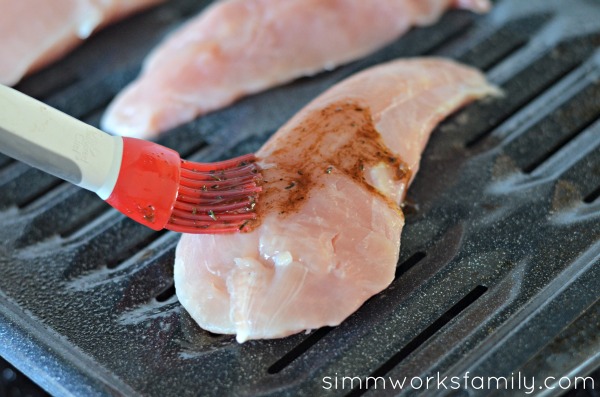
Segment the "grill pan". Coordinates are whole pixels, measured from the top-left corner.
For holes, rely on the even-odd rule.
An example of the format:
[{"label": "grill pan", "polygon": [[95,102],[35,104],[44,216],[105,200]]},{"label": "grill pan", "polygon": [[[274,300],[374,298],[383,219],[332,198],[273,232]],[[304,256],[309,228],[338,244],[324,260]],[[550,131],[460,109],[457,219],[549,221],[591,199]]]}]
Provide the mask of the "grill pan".
[{"label": "grill pan", "polygon": [[[414,29],[404,37],[366,59],[256,95],[173,130],[158,141],[194,161],[212,161],[256,150],[273,132],[306,103],[328,87],[359,70],[394,58],[422,55],[448,56],[485,70],[490,80],[504,88],[505,96],[472,104],[440,125],[425,152],[419,173],[409,192],[400,259],[392,286],[366,303],[341,325],[281,339],[237,344],[232,336],[215,335],[199,329],[178,302],[173,289],[172,267],[178,234],[152,231],[130,221],[91,194],[6,157],[0,157],[0,354],[53,395],[117,396],[214,395],[311,396],[326,393],[322,379],[327,376],[454,376],[466,373],[483,376],[587,376],[600,365],[600,2],[593,0],[503,0],[486,16],[451,10],[436,26]],[[174,0],[102,31],[60,62],[20,83],[18,89],[95,126],[108,102],[139,70],[142,57],[169,31],[207,5],[208,1]],[[327,390],[327,395],[394,395],[390,389]],[[449,393],[464,396],[490,394],[473,388]],[[559,388],[534,391],[533,395],[559,395],[565,391]],[[406,392],[432,395],[444,392],[419,389]]]}]

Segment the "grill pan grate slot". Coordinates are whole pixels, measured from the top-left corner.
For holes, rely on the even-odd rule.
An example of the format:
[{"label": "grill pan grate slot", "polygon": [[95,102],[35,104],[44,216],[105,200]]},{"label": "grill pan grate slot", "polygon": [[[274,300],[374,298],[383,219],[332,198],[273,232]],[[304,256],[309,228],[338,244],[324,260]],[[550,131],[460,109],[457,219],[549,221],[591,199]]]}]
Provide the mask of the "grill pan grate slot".
[{"label": "grill pan grate slot", "polygon": [[267,371],[270,374],[277,374],[283,370],[295,360],[305,353],[331,332],[334,328],[325,326],[319,329],[314,332],[286,354],[280,359],[270,366]]},{"label": "grill pan grate slot", "polygon": [[11,158],[0,153],[0,173],[2,172],[4,168],[9,166],[9,165],[14,163],[16,161]]},{"label": "grill pan grate slot", "polygon": [[175,283],[171,283],[169,287],[156,296],[156,301],[159,302],[164,302],[168,301],[175,296],[176,292],[174,284]]},{"label": "grill pan grate slot", "polygon": [[[416,336],[409,342],[397,353],[368,376],[371,378],[381,377],[385,375],[426,342],[452,320],[457,317],[470,306],[483,296],[488,289],[487,287],[480,285],[472,290],[460,300],[445,312],[429,326]],[[357,397],[362,395],[370,389],[367,383],[365,388],[356,388],[346,395],[349,397]]]},{"label": "grill pan grate slot", "polygon": [[[74,71],[72,67],[60,67],[58,71],[51,67],[48,71],[43,71],[32,77],[24,80],[15,87],[18,90],[25,93],[30,96],[43,101],[53,94],[68,88],[79,81],[80,81],[80,77],[76,75],[75,69]],[[42,78],[47,74],[49,78]]]},{"label": "grill pan grate slot", "polygon": [[510,142],[505,149],[525,173],[530,173],[559,151],[564,146],[574,139],[592,125],[600,116],[600,109],[598,105],[600,101],[600,82],[587,86],[584,90],[577,94],[566,103],[555,110],[548,116],[540,121],[526,132]]},{"label": "grill pan grate slot", "polygon": [[502,61],[508,58],[528,43],[531,36],[541,29],[551,18],[549,15],[536,15],[515,20],[509,22],[498,30],[494,30],[491,35],[469,49],[464,55],[460,56],[461,61],[482,70],[486,71],[491,69]]},{"label": "grill pan grate slot", "polygon": [[590,204],[596,201],[600,196],[600,187],[599,185],[596,189],[586,196],[585,196],[583,201],[588,204]]},{"label": "grill pan grate slot", "polygon": [[[60,237],[67,239],[99,217],[111,208],[106,203],[102,201],[93,193],[81,190],[75,193],[73,199],[62,203],[61,209],[56,210],[63,214],[64,214],[63,207],[71,208],[72,210],[79,210],[73,217],[59,224],[57,231]],[[70,201],[76,201],[78,205],[74,209]]]},{"label": "grill pan grate slot", "polygon": [[412,255],[406,260],[397,266],[394,279],[397,279],[407,272],[427,256],[425,252],[419,251]]},{"label": "grill pan grate slot", "polygon": [[[405,56],[430,55],[435,54],[445,48],[454,44],[457,39],[471,32],[474,27],[474,21],[472,17],[469,13],[457,11],[452,11],[448,14],[444,15],[436,26],[427,27],[420,29],[411,30],[400,40],[375,54],[378,63],[394,59],[399,56]],[[365,67],[375,63],[368,59],[356,61]]]},{"label": "grill pan grate slot", "polygon": [[463,29],[457,29],[449,30],[442,40],[436,42],[431,45],[422,47],[419,52],[419,55],[424,56],[432,56],[444,51],[447,48],[453,45],[458,41],[466,34],[473,29],[473,23],[466,23]]},{"label": "grill pan grate slot", "polygon": [[3,193],[0,196],[0,211],[5,210],[13,206],[22,209],[33,203],[45,194],[51,191],[64,182],[62,180],[21,163],[15,162],[4,169],[0,175],[0,191]]},{"label": "grill pan grate slot", "polygon": [[581,65],[583,61],[587,59],[600,41],[600,36],[596,35],[565,41],[550,49],[541,57],[526,68],[522,70],[501,86],[504,92],[504,97],[493,101],[477,103],[460,113],[473,117],[476,121],[472,123],[466,145],[467,148],[473,147],[482,141],[497,127],[502,124],[545,91]]},{"label": "grill pan grate slot", "polygon": [[[110,269],[114,269],[122,265],[123,262],[130,258],[141,250],[160,238],[167,232],[166,230],[156,231],[150,231],[144,230],[147,235],[145,238],[139,239],[131,239],[128,244],[123,247],[116,253],[110,256],[110,258],[106,260],[106,267]],[[143,233],[134,233],[135,237]]]},{"label": "grill pan grate slot", "polygon": [[600,122],[597,122],[562,148],[548,159],[544,166],[534,176],[527,178],[534,181],[547,178],[551,175],[559,176],[557,187],[560,186],[559,192],[554,201],[561,203],[560,207],[578,206],[582,201],[586,203],[600,184],[600,136],[598,132],[600,128]]},{"label": "grill pan grate slot", "polygon": [[[121,308],[126,311],[132,310],[142,314],[154,311],[156,309],[169,311],[180,306],[175,294],[173,275],[173,267],[176,240],[174,233],[167,233],[158,240],[152,242],[128,259],[130,266],[118,266],[114,269],[98,269],[94,272],[90,273],[91,277],[105,281],[126,279],[127,282],[120,294],[122,297],[120,301]],[[140,318],[144,321],[143,314]]]},{"label": "grill pan grate slot", "polygon": [[17,247],[24,247],[41,241],[49,237],[57,235],[64,239],[68,239],[79,229],[101,216],[109,207],[106,203],[99,199],[95,194],[63,183],[62,185],[54,190],[63,190],[59,192],[58,197],[47,202],[39,203],[41,208],[34,210],[29,222],[21,236],[17,241]]},{"label": "grill pan grate slot", "polygon": [[119,93],[125,86],[129,82],[138,74],[139,70],[137,67],[119,71],[108,76],[102,76],[98,78],[86,79],[48,98],[46,102],[49,105],[78,119],[84,119],[94,112],[105,108],[115,95]]},{"label": "grill pan grate slot", "polygon": [[[34,205],[38,200],[43,199],[43,197],[56,189],[61,186],[64,185],[64,181],[61,180],[54,177],[50,176],[42,189],[36,189],[35,193],[31,193],[27,195],[23,195],[17,202],[17,207],[20,209],[26,209],[30,206]],[[46,179],[45,175],[40,177],[40,179]]]},{"label": "grill pan grate slot", "polygon": [[554,155],[558,153],[561,149],[572,141],[594,124],[599,119],[593,119],[590,121],[586,122],[575,130],[561,139],[553,146],[543,155],[537,159],[522,168],[525,173],[531,173],[548,160]]},{"label": "grill pan grate slot", "polygon": [[103,268],[115,269],[143,248],[160,238],[166,231],[160,231],[156,232],[132,221],[112,209],[96,220],[94,224],[87,225],[88,234],[95,233],[92,237],[82,236],[80,241],[76,236],[74,241],[66,241],[66,246],[72,246],[76,253],[69,268],[65,273],[65,277],[70,280],[87,272]]}]

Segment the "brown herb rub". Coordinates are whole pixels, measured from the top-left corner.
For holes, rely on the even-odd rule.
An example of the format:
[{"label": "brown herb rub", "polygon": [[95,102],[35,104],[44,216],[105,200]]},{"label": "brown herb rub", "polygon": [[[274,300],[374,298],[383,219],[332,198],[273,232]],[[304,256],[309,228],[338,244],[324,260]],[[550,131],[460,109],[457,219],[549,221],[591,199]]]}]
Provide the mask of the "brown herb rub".
[{"label": "brown herb rub", "polygon": [[[303,123],[278,138],[280,146],[262,161],[266,164],[275,164],[274,168],[262,168],[262,191],[257,200],[256,207],[257,219],[248,223],[246,230],[251,230],[260,224],[260,219],[268,213],[276,211],[281,217],[298,211],[314,190],[324,186],[330,175],[343,174],[351,178],[369,192],[383,199],[394,209],[400,211],[398,205],[381,193],[369,183],[365,177],[365,171],[382,162],[396,170],[395,178],[407,182],[410,178],[410,171],[407,165],[385,145],[380,134],[376,129],[369,109],[354,102],[341,101],[310,113]],[[281,144],[284,139],[286,144]]]}]

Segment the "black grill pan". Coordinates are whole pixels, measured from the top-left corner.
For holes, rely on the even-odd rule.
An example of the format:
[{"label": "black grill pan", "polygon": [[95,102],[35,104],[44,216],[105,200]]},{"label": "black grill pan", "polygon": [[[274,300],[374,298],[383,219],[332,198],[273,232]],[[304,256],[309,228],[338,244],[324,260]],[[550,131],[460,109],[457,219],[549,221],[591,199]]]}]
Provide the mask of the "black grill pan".
[{"label": "black grill pan", "polygon": [[[277,340],[251,341],[239,346],[231,336],[214,335],[198,328],[177,301],[172,284],[172,266],[178,235],[168,232],[157,233],[133,223],[90,194],[5,157],[0,157],[0,354],[53,395],[100,396],[179,396],[234,395],[238,396],[395,395],[397,390],[364,387],[325,389],[324,377],[364,377],[460,376],[468,371],[473,376],[586,376],[600,366],[600,6],[597,0],[503,0],[486,16],[451,10],[436,26],[415,29],[396,42],[363,60],[256,95],[178,128],[158,140],[194,161],[213,161],[255,150],[282,124],[313,97],[349,75],[370,66],[400,57],[431,55],[451,57],[483,69],[505,92],[505,97],[480,101],[455,114],[438,128],[424,154],[421,169],[409,193],[400,259],[394,282],[339,326]],[[95,126],[110,99],[138,73],[143,56],[168,32],[207,5],[208,1],[174,0],[102,31],[62,61],[26,79],[16,88]],[[491,394],[486,390],[441,390],[417,388],[406,394],[475,396]],[[557,396],[567,391],[552,382],[553,389],[535,389],[531,395]],[[497,395],[523,395],[523,390],[501,391]],[[577,395],[598,395],[593,391],[576,391]]]}]

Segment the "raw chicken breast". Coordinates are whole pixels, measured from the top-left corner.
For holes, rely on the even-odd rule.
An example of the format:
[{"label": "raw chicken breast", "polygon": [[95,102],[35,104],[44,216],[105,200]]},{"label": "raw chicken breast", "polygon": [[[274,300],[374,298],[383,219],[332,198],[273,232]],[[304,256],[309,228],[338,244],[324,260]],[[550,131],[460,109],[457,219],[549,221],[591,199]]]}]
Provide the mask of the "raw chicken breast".
[{"label": "raw chicken breast", "polygon": [[0,0],[0,70],[0,84],[14,85],[25,75],[46,65],[62,56],[101,26],[130,14],[135,11],[165,0],[4,0]]},{"label": "raw chicken breast", "polygon": [[375,294],[387,287],[393,279],[398,258],[404,217],[400,206],[407,188],[418,169],[421,154],[432,131],[439,121],[466,103],[497,91],[478,71],[448,60],[420,58],[393,62],[368,69],[335,86],[310,103],[279,130],[257,153],[264,178],[263,191],[256,202],[257,221],[247,225],[249,232],[230,235],[183,235],[177,247],[174,272],[176,291],[181,303],[202,328],[217,333],[236,334],[239,343],[249,339],[282,337],[304,330],[337,325]]},{"label": "raw chicken breast", "polygon": [[225,0],[216,3],[171,36],[146,59],[141,76],[120,93],[109,107],[102,121],[102,128],[111,133],[146,138],[191,120],[199,115],[227,105],[245,94],[254,93],[301,76],[312,74],[364,56],[389,43],[415,25],[426,25],[434,23],[448,7],[460,7],[482,12],[489,9],[489,0]]}]

